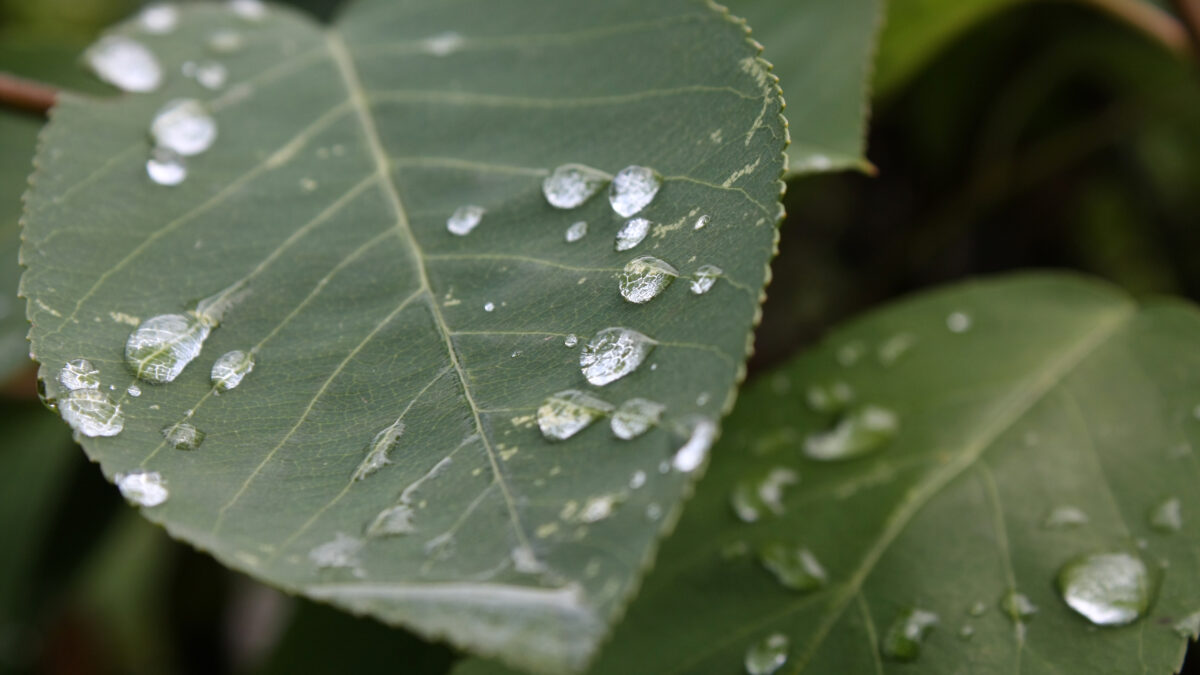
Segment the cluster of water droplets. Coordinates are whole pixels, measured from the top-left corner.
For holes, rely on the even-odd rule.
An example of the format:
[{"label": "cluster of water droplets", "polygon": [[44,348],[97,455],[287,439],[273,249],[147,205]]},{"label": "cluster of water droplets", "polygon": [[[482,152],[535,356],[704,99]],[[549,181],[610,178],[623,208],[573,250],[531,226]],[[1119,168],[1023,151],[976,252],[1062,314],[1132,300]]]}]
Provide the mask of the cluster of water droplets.
[{"label": "cluster of water droplets", "polygon": [[125,418],[120,405],[114,402],[100,388],[100,374],[93,364],[85,359],[75,359],[64,365],[59,372],[58,381],[65,393],[55,403],[60,415],[77,433],[90,437],[109,437],[117,435],[123,430]]}]

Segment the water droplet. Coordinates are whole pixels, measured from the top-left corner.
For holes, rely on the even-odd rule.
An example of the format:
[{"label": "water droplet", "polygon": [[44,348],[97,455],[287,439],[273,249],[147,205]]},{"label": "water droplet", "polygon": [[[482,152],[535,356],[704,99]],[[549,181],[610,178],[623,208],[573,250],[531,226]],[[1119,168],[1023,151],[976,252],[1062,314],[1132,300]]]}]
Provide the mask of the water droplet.
[{"label": "water droplet", "polygon": [[1181,501],[1177,498],[1171,497],[1156,505],[1150,512],[1148,517],[1149,523],[1152,528],[1161,532],[1177,532],[1183,527],[1183,521],[1181,507]]},{"label": "water droplet", "polygon": [[1001,610],[1007,617],[1016,622],[1023,622],[1029,619],[1038,612],[1038,607],[1025,595],[1014,590],[1009,590],[1000,599],[999,606]]},{"label": "water droplet", "polygon": [[1200,610],[1182,618],[1173,625],[1174,630],[1181,638],[1195,640],[1200,636]]},{"label": "water droplet", "polygon": [[245,376],[253,370],[255,364],[252,354],[239,350],[233,350],[224,354],[215,361],[212,367],[210,377],[215,388],[220,391],[226,391],[231,390],[239,386]]},{"label": "water droplet", "polygon": [[624,168],[614,176],[610,185],[609,198],[613,210],[622,217],[629,218],[642,210],[652,202],[662,185],[662,177],[650,168],[635,165]]},{"label": "water droplet", "polygon": [[631,477],[629,483],[630,488],[635,490],[644,486],[647,480],[647,475],[644,471],[638,470]]},{"label": "water droplet", "polygon": [[971,639],[975,635],[975,630],[973,626],[969,624],[964,624],[959,631],[959,636],[965,640]]},{"label": "water droplet", "polygon": [[546,199],[549,204],[560,209],[573,209],[582,205],[600,191],[610,179],[609,175],[596,169],[580,164],[566,164],[558,167],[543,180],[542,187]]},{"label": "water droplet", "polygon": [[901,612],[889,626],[883,637],[881,648],[882,655],[891,660],[903,662],[912,662],[919,658],[923,642],[939,620],[938,614],[915,608],[910,608]]},{"label": "water droplet", "polygon": [[855,340],[839,347],[836,354],[837,361],[843,366],[850,367],[859,361],[866,350],[866,346],[861,341]]},{"label": "water droplet", "polygon": [[116,404],[104,393],[96,389],[76,389],[68,393],[66,397],[60,400],[57,405],[61,416],[76,432],[89,437],[112,437],[123,431],[124,417],[120,406]]},{"label": "water droplet", "polygon": [[573,243],[578,241],[585,237],[588,231],[588,225],[586,221],[578,221],[569,226],[566,230],[564,237],[566,242]]},{"label": "water droplet", "polygon": [[198,356],[204,343],[215,323],[206,317],[193,313],[188,315],[172,314],[160,315],[143,321],[131,334],[125,346],[125,361],[140,379],[153,383],[167,383],[173,381],[192,360]]},{"label": "water droplet", "polygon": [[899,333],[890,337],[880,344],[877,350],[877,357],[881,365],[886,367],[894,364],[899,358],[910,350],[916,344],[916,336],[910,333]]},{"label": "water droplet", "polygon": [[603,386],[623,377],[636,370],[655,346],[655,341],[642,333],[628,328],[611,327],[600,331],[583,347],[580,357],[580,366],[585,377],[592,385]]},{"label": "water droplet", "polygon": [[707,226],[711,218],[706,214],[698,217],[694,224],[693,229],[696,230],[700,230]]},{"label": "water droplet", "polygon": [[738,517],[744,522],[751,523],[758,521],[764,513],[769,512],[779,516],[784,512],[783,501],[783,494],[786,488],[799,483],[799,475],[793,470],[783,467],[774,467],[764,476],[743,479],[736,484],[731,495],[731,504]]},{"label": "water droplet", "polygon": [[753,644],[749,647],[744,657],[744,665],[748,675],[774,675],[786,662],[788,657],[789,641],[787,637],[781,633],[774,633]]},{"label": "water droplet", "polygon": [[209,149],[217,137],[217,124],[201,101],[193,99],[175,99],[163,106],[156,114],[151,125],[150,133],[157,147],[170,149],[182,156],[191,156],[199,154]]},{"label": "water droplet", "polygon": [[163,427],[161,432],[167,443],[175,449],[184,450],[194,450],[198,448],[205,438],[205,434],[190,423],[184,422]]},{"label": "water droplet", "polygon": [[1088,523],[1089,519],[1086,513],[1077,507],[1070,505],[1061,505],[1053,508],[1046,516],[1043,521],[1043,527],[1050,529],[1067,529],[1084,525]]},{"label": "water droplet", "polygon": [[653,425],[657,424],[665,408],[662,404],[642,398],[632,398],[621,404],[614,413],[610,421],[611,429],[616,436],[624,440],[630,440],[643,434]]},{"label": "water droplet", "polygon": [[448,31],[427,38],[423,43],[424,49],[427,53],[437,56],[446,56],[460,50],[465,40],[458,32]]},{"label": "water droplet", "polygon": [[123,497],[132,503],[145,507],[154,507],[163,503],[169,498],[169,492],[164,478],[158,472],[135,471],[115,475],[116,484]]},{"label": "water droplet", "polygon": [[244,43],[243,39],[240,33],[231,29],[220,29],[210,34],[207,42],[209,49],[215,52],[224,54],[236,52],[241,49]]},{"label": "water droplet", "polygon": [[492,302],[488,302],[484,304],[483,308],[485,312],[493,312],[495,309],[495,304]]},{"label": "water droplet", "polygon": [[267,11],[266,5],[260,0],[229,0],[229,7],[235,14],[244,19],[250,21],[259,21],[266,17]]},{"label": "water droplet", "polygon": [[140,388],[137,384],[131,384],[127,389],[127,394],[131,397],[136,398],[140,397],[142,392]]},{"label": "water droplet", "polygon": [[139,16],[139,24],[146,32],[154,34],[167,34],[175,29],[179,20],[178,8],[170,4],[164,3],[154,3],[144,7]]},{"label": "water droplet", "polygon": [[58,375],[58,381],[66,390],[71,391],[82,389],[98,389],[100,385],[100,375],[98,370],[88,359],[74,359],[63,366]]},{"label": "water droplet", "polygon": [[651,503],[646,506],[645,513],[647,519],[652,522],[659,520],[663,513],[662,507],[655,503]]},{"label": "water droplet", "polygon": [[149,92],[159,88],[163,79],[162,68],[153,53],[141,43],[123,36],[106,36],[86,51],[85,57],[89,65],[100,79],[128,92]]},{"label": "water droplet", "polygon": [[338,532],[332,540],[317,546],[310,550],[308,557],[318,568],[356,568],[359,564],[358,555],[364,543],[361,539]]},{"label": "water droplet", "polygon": [[576,346],[578,342],[578,337],[574,334],[568,334],[564,339],[564,345],[568,348]]},{"label": "water droplet", "polygon": [[411,534],[418,531],[413,523],[414,512],[411,506],[407,504],[399,504],[387,508],[380,512],[367,528],[366,534],[373,537],[395,535],[402,535]]},{"label": "water droplet", "polygon": [[824,461],[838,461],[856,458],[881,449],[896,435],[899,427],[898,417],[892,411],[873,405],[865,405],[847,413],[832,430],[810,434],[804,441],[804,453],[808,458]]},{"label": "water droplet", "polygon": [[968,609],[968,613],[972,616],[976,617],[981,616],[987,611],[987,604],[981,600],[976,600]]},{"label": "water droplet", "polygon": [[549,397],[537,411],[537,423],[544,437],[551,440],[566,440],[585,428],[602,416],[612,412],[612,406],[604,401],[577,390],[564,390]]},{"label": "water droplet", "polygon": [[1100,626],[1116,626],[1128,624],[1140,618],[1150,606],[1151,584],[1148,570],[1140,558],[1128,552],[1103,552],[1080,556],[1064,565],[1057,578],[1058,589],[1067,605],[1093,623]]},{"label": "water droplet", "polygon": [[594,523],[607,518],[614,512],[616,504],[620,501],[618,497],[614,495],[604,495],[602,496],[589,498],[579,513],[579,520],[585,523]]},{"label": "water droplet", "polygon": [[619,278],[619,292],[627,301],[639,304],[647,303],[665,290],[678,275],[678,271],[667,262],[652,256],[642,256],[632,260],[626,264]]},{"label": "water droplet", "polygon": [[971,318],[968,314],[957,311],[948,315],[946,319],[946,325],[949,330],[954,333],[964,333],[970,329],[972,322]]},{"label": "water droplet", "polygon": [[356,481],[362,480],[390,463],[389,454],[398,442],[405,429],[405,425],[402,421],[397,420],[377,433],[368,447],[366,456],[355,471],[353,478]]},{"label": "water droplet", "polygon": [[691,292],[697,295],[702,295],[708,292],[714,285],[716,281],[724,272],[718,267],[706,264],[697,269],[690,284]]},{"label": "water droplet", "polygon": [[815,590],[824,586],[828,580],[827,574],[817,559],[808,549],[777,543],[769,543],[760,550],[759,557],[761,564],[774,575],[780,584],[787,588],[804,592]]},{"label": "water droplet", "polygon": [[487,210],[482,207],[475,205],[464,205],[456,209],[447,221],[447,230],[453,234],[460,236],[465,236],[478,226]]},{"label": "water droplet", "polygon": [[642,242],[648,234],[651,222],[644,218],[632,218],[626,222],[616,235],[615,250],[620,251],[624,251],[632,249]]},{"label": "water droplet", "polygon": [[532,550],[524,546],[519,546],[512,549],[510,556],[515,571],[524,574],[537,574],[545,571],[546,567],[536,556]]},{"label": "water droplet", "polygon": [[853,401],[854,395],[853,391],[847,383],[839,380],[831,383],[810,385],[806,391],[806,400],[810,408],[819,413],[837,413],[842,411]]},{"label": "water droplet", "polygon": [[181,184],[187,178],[188,172],[186,164],[182,157],[172,149],[159,147],[152,149],[151,154],[146,163],[146,173],[155,184],[166,186],[173,186]]},{"label": "water droplet", "polygon": [[672,460],[672,465],[676,471],[688,473],[699,467],[703,462],[716,438],[717,432],[717,426],[713,421],[706,418],[696,417],[690,423],[691,429],[688,439],[676,452]]},{"label": "water droplet", "polygon": [[215,61],[208,60],[197,62],[188,61],[183,64],[182,71],[185,76],[195,79],[200,85],[210,90],[218,90],[224,86],[228,78],[228,70],[224,65]]}]

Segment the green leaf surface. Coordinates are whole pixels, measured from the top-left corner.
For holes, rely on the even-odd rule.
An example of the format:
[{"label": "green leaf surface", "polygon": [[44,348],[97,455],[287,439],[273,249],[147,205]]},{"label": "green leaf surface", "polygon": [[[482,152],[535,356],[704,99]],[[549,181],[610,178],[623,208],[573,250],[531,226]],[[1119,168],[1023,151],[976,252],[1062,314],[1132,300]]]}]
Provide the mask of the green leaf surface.
[{"label": "green leaf surface", "polygon": [[866,129],[869,113],[869,87],[878,35],[883,13],[883,0],[731,0],[726,3],[735,14],[746,17],[754,38],[765,46],[764,58],[772,63],[788,102],[787,116],[790,124],[789,173],[798,174],[853,169],[869,171],[872,167],[865,157]]},{"label": "green leaf surface", "polygon": [[[739,673],[747,648],[775,632],[790,642],[782,673],[1173,673],[1180,664],[1200,609],[1197,459],[1200,425],[1193,412],[1200,399],[1200,314],[1182,303],[1157,301],[1139,305],[1109,286],[1073,277],[1030,275],[966,284],[915,297],[852,322],[815,349],[748,387],[728,421],[707,476],[594,672]],[[1054,586],[1060,568],[1078,555],[1107,550],[1134,552],[1144,560],[1158,586],[1148,616],[1127,626],[1098,628],[1068,608]],[[804,440],[833,426],[835,416],[815,412],[807,401],[812,386],[828,389],[840,381],[849,386],[854,405],[879,405],[897,414],[899,433],[875,453],[837,463],[806,459]],[[758,561],[758,552],[772,543],[809,550],[825,571],[827,584],[809,592],[787,589]],[[757,522],[741,522],[731,507],[731,495],[743,480],[753,486],[778,467],[796,471],[798,483],[783,488],[779,514],[762,507]],[[938,615],[914,662],[899,663],[880,656],[894,619],[913,607]],[[1151,523],[1151,513],[1169,497],[1181,502],[1182,529],[1166,532]],[[1000,604],[1010,588],[1026,596],[1038,610],[1020,627]],[[1064,505],[1083,511],[1088,521],[1075,527],[1046,527],[1047,516]],[[959,312],[970,318],[965,332],[949,331],[947,318]],[[496,672],[496,668],[474,660],[458,673]]]},{"label": "green leaf surface", "polygon": [[[99,369],[102,393],[123,409],[123,432],[83,442],[108,477],[139,470],[161,473],[171,497],[145,513],[172,533],[263,581],[530,668],[556,671],[581,668],[627,599],[693,477],[670,467],[673,453],[723,414],[740,375],[776,235],[786,134],[776,85],[741,26],[705,2],[605,1],[586,6],[529,0],[456,2],[364,0],[349,7],[332,29],[278,7],[250,22],[221,6],[188,5],[176,32],[159,36],[121,27],[153,50],[168,75],[160,91],[105,99],[64,97],[46,130],[26,216],[23,291],[28,298],[33,344],[50,397],[65,396],[55,377],[67,361],[86,357]],[[601,194],[571,212],[549,207],[541,182],[552,168],[574,161],[614,174],[628,165],[650,166],[664,176],[663,189],[641,215],[656,223],[640,247],[616,253],[613,239],[622,223]],[[213,294],[222,294],[223,316],[196,359],[170,384],[136,382],[122,354],[134,325],[157,315],[185,313]],[[166,101],[182,97],[207,98],[220,131],[212,150],[188,160],[189,178],[177,187],[156,186],[145,174],[150,122]],[[639,396],[667,406],[659,425],[633,441],[616,440],[604,419],[565,442],[549,443],[539,434],[535,413],[550,394],[581,389],[614,405]],[[580,369],[581,345],[612,326],[631,327],[658,342],[640,369],[605,387],[590,386]],[[675,266],[682,277],[646,305],[623,301],[616,276],[631,259],[649,253]],[[219,393],[208,377],[217,358],[233,349],[255,353],[256,366],[239,387]],[[214,95],[180,74],[184,62],[215,57],[229,70],[229,83]],[[412,511],[410,535],[365,537],[376,516],[391,508]],[[478,228],[465,237],[447,232],[447,218],[464,204],[487,209]],[[206,435],[191,452],[169,446],[162,431],[185,421]],[[206,46],[214,31],[233,28],[245,39],[239,52],[214,55]],[[692,294],[687,279],[708,263],[724,270],[708,294]],[[574,244],[563,240],[568,225],[588,221],[591,233]],[[395,443],[372,457],[373,441],[389,429]]]}]

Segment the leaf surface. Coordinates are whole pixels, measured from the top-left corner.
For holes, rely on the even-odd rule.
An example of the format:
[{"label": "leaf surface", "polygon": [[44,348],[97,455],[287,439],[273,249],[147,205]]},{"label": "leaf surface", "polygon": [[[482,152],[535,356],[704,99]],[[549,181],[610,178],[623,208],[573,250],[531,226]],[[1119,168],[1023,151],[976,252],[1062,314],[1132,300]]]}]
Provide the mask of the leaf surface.
[{"label": "leaf surface", "polygon": [[[707,432],[725,408],[739,379],[775,239],[786,136],[777,88],[741,26],[705,2],[602,1],[587,6],[530,0],[455,2],[366,0],[352,5],[328,30],[279,7],[250,22],[221,6],[187,6],[174,33],[148,36],[132,24],[117,29],[153,50],[168,75],[160,91],[106,99],[64,98],[45,134],[27,214],[23,254],[33,345],[50,396],[66,396],[55,376],[70,359],[87,358],[100,370],[101,391],[122,407],[123,431],[83,441],[107,475],[155,471],[166,481],[170,499],[145,514],[223,562],[275,585],[533,669],[555,671],[581,668],[627,598],[693,478],[668,463],[696,428]],[[619,219],[602,193],[573,211],[554,209],[541,194],[543,177],[565,163],[582,163],[613,175],[630,164],[651,167],[664,177],[660,193],[640,215],[655,223],[637,249],[614,251]],[[215,295],[224,311],[197,358],[167,385],[137,381],[122,352],[134,326],[154,316],[204,311]],[[146,176],[147,131],[157,110],[174,98],[206,99],[219,131],[211,151],[188,159],[189,177],[177,187],[158,186]],[[634,441],[617,440],[604,419],[564,442],[550,443],[539,434],[535,413],[551,393],[579,389],[612,405],[640,396],[666,406],[660,424]],[[590,385],[580,369],[581,347],[608,327],[629,327],[657,341],[642,367],[603,388]],[[626,302],[618,291],[618,272],[639,255],[656,255],[683,277],[645,305]],[[238,388],[220,393],[209,379],[215,360],[234,349],[252,353],[256,364]],[[178,72],[201,58],[224,64],[230,81],[214,95]],[[206,435],[197,450],[176,450],[162,432],[185,422]],[[448,232],[448,218],[468,204],[487,211],[467,237]],[[366,536],[371,524],[389,508],[409,534]],[[724,272],[705,295],[689,293],[689,279],[704,265]],[[214,54],[207,45],[223,29],[243,37],[240,51]],[[568,226],[583,219],[591,232],[575,244],[563,240]]]}]

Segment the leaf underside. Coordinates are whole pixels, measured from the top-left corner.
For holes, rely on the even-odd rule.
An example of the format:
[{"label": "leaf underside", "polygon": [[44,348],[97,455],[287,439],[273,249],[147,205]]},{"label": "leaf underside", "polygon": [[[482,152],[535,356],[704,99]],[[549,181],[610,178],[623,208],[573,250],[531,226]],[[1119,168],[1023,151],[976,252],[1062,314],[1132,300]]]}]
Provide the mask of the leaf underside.
[{"label": "leaf underside", "polygon": [[[740,25],[702,1],[561,3],[528,0],[451,2],[363,0],[328,30],[280,8],[251,23],[218,6],[188,5],[175,32],[158,37],[119,27],[153,49],[168,76],[160,91],[103,100],[63,97],[44,136],[26,214],[22,255],[34,354],[50,391],[58,369],[70,359],[89,358],[126,420],[119,436],[82,440],[107,477],[136,470],[160,471],[171,491],[167,503],[144,512],[177,536],[258,579],[528,668],[552,672],[582,668],[637,583],[658,538],[674,519],[693,476],[658,468],[684,441],[677,429],[694,414],[716,420],[733,398],[775,242],[786,135],[777,88]],[[135,381],[121,354],[137,321],[192,309],[198,300],[239,284],[243,290],[192,364],[172,384],[142,385],[140,397],[125,392]],[[621,223],[601,194],[572,212],[550,208],[540,190],[550,168],[578,162],[612,173],[634,163],[662,173],[663,189],[642,215],[657,224],[640,247],[619,254],[612,239]],[[637,395],[666,405],[663,423],[635,441],[620,441],[600,422],[563,443],[546,442],[532,419],[546,396],[570,387],[616,404]],[[165,101],[181,97],[208,99],[220,131],[213,149],[189,160],[189,178],[177,187],[156,186],[145,174],[150,120]],[[642,368],[602,389],[588,385],[565,336],[588,337],[609,326],[632,327],[659,342]],[[645,306],[624,302],[615,273],[644,253],[664,259],[686,276],[708,263],[725,272],[708,294],[693,296],[683,278]],[[360,537],[379,512],[402,502],[412,505],[414,534],[366,539],[350,566],[320,569],[308,554],[327,542]],[[204,57],[207,36],[229,27],[244,35],[242,50],[217,57],[230,71],[230,85],[214,95],[178,73],[185,62]],[[256,352],[256,366],[238,388],[217,395],[208,377],[215,358],[233,349]],[[381,469],[354,481],[375,436],[392,425],[403,430]],[[168,447],[160,430],[186,420],[207,435],[191,453]],[[487,208],[480,226],[465,238],[447,233],[446,218],[468,203]],[[595,497],[614,497],[611,516],[582,523],[579,508]],[[569,245],[563,231],[579,219],[590,222],[590,235]],[[636,471],[647,475],[644,487],[629,487]]]}]

